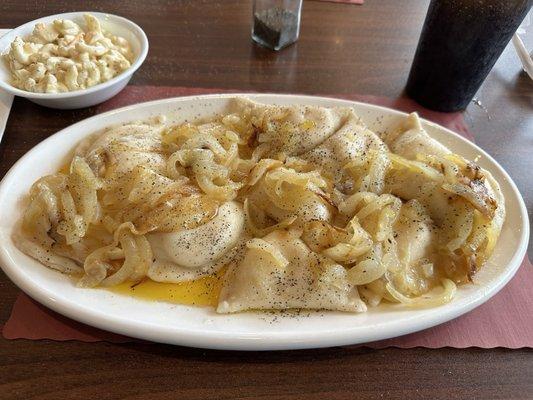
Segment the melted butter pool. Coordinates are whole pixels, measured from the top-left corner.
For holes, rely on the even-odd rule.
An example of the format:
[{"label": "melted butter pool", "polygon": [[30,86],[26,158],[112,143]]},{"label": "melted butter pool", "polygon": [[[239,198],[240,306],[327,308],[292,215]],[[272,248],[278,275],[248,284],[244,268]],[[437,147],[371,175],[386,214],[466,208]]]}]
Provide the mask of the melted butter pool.
[{"label": "melted butter pool", "polygon": [[203,306],[216,306],[222,285],[225,268],[214,275],[203,277],[193,281],[177,283],[166,283],[156,282],[149,279],[145,279],[139,283],[126,282],[116,286],[109,288],[109,290],[115,293],[152,301],[163,301],[176,304]]}]

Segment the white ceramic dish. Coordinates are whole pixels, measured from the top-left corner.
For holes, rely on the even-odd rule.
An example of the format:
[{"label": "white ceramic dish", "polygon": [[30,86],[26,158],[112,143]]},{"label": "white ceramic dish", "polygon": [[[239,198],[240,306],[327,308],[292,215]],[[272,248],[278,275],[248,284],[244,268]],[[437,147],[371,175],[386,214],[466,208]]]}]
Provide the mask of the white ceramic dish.
[{"label": "white ceramic dish", "polygon": [[[138,338],[167,343],[208,348],[250,350],[296,349],[363,343],[401,335],[424,329],[445,322],[471,310],[486,301],[503,287],[515,273],[525,254],[529,233],[529,227],[525,205],[514,183],[503,169],[481,149],[454,133],[435,124],[423,122],[429,133],[451,149],[471,159],[479,157],[479,164],[491,172],[500,184],[506,199],[507,218],[493,256],[488,263],[475,278],[475,284],[460,287],[456,297],[451,303],[436,308],[413,310],[392,306],[382,306],[363,314],[351,314],[332,312],[312,312],[309,316],[279,315],[275,317],[267,313],[245,313],[233,315],[217,315],[212,309],[145,301],[112,293],[103,289],[78,289],[68,278],[43,266],[19,251],[13,244],[11,236],[15,224],[21,213],[21,201],[32,183],[43,175],[56,171],[75,144],[88,135],[107,126],[166,113],[172,120],[192,119],[223,111],[231,95],[212,95],[169,99],[135,105],[112,111],[84,120],[61,131],[39,144],[18,161],[0,183],[0,262],[3,269],[12,281],[33,298],[50,308],[73,319],[104,329]],[[307,96],[258,94],[245,96],[267,103],[288,104],[311,104],[325,106],[352,106],[371,128],[378,131],[386,130],[404,117],[403,113],[377,106],[334,99]]]},{"label": "white ceramic dish", "polygon": [[83,14],[91,13],[100,20],[103,28],[128,40],[131,44],[135,59],[130,68],[112,79],[84,90],[61,93],[35,93],[17,89],[10,84],[10,72],[5,62],[0,59],[0,88],[14,95],[26,98],[40,105],[52,108],[63,109],[74,109],[92,106],[109,99],[121,91],[128,83],[132,75],[140,66],[146,58],[148,51],[148,40],[143,30],[136,24],[131,21],[119,16],[93,11],[89,12],[73,12],[53,15],[31,21],[12,30],[0,38],[0,54],[4,54],[9,50],[9,46],[16,36],[25,37],[31,34],[36,23],[42,22],[49,23],[56,19],[69,19],[83,26],[84,25]]}]

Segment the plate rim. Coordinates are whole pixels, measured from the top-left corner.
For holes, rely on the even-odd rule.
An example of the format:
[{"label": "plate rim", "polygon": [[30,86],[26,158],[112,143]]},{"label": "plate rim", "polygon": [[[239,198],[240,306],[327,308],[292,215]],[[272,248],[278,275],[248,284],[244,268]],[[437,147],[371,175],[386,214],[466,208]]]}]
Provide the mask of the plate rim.
[{"label": "plate rim", "polygon": [[[218,337],[211,331],[201,332],[194,329],[179,328],[179,336],[173,336],[172,332],[151,329],[151,324],[146,322],[141,325],[128,319],[111,319],[104,311],[96,312],[74,301],[56,302],[50,289],[34,284],[11,258],[5,243],[12,240],[5,236],[6,232],[0,232],[0,266],[11,281],[28,295],[40,303],[61,314],[82,323],[108,331],[136,338],[171,344],[203,348],[234,350],[277,350],[315,348],[364,343],[396,337],[415,332],[447,322],[470,311],[489,300],[505,286],[516,273],[527,250],[529,234],[529,221],[524,201],[515,183],[502,166],[484,150],[455,132],[431,121],[421,118],[422,122],[445,132],[474,148],[493,165],[508,183],[519,206],[519,212],[522,222],[520,240],[508,264],[504,274],[490,290],[475,300],[456,307],[446,313],[444,317],[437,313],[422,315],[407,326],[399,327],[387,323],[384,330],[377,334],[359,335],[354,341],[352,329],[321,331],[315,338],[312,331],[304,337],[286,332],[269,333],[269,339],[248,333],[239,335],[233,332],[224,334],[217,333]],[[388,114],[404,116],[409,114],[394,109],[373,104],[331,97],[293,94],[263,93],[217,93],[201,95],[181,96],[133,104],[92,116],[61,129],[32,148],[13,164],[0,182],[0,198],[3,197],[4,187],[13,177],[20,165],[56,137],[98,119],[104,119],[113,115],[130,111],[135,109],[194,100],[198,101],[223,98],[245,97],[261,101],[262,97],[279,97],[293,99],[295,103],[305,104],[306,101],[332,101],[340,105],[355,105],[381,110]]]}]

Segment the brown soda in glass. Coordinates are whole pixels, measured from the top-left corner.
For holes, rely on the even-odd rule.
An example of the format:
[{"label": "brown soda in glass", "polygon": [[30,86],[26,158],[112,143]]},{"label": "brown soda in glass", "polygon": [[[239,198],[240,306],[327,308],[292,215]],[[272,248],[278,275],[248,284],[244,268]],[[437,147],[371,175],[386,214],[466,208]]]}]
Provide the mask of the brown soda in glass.
[{"label": "brown soda in glass", "polygon": [[432,0],[430,4],[412,66],[406,88],[406,94],[425,107],[435,110],[447,112],[462,110],[466,108],[531,7],[533,0]]}]

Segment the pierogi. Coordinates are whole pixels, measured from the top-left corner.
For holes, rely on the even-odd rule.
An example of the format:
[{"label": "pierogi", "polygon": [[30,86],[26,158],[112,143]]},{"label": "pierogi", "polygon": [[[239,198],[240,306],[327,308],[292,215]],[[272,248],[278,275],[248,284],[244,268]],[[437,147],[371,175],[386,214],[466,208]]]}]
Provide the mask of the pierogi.
[{"label": "pierogi", "polygon": [[400,303],[408,307],[435,306],[452,300],[458,284],[468,284],[492,254],[505,217],[504,199],[497,183],[487,171],[451,151],[427,134],[416,114],[409,115],[395,128],[383,133],[372,132],[351,108],[328,108],[302,105],[282,106],[262,104],[236,97],[225,114],[198,123],[168,124],[162,118],[111,127],[88,138],[78,146],[66,170],[38,179],[30,190],[27,207],[14,240],[20,249],[46,266],[77,277],[80,287],[108,287],[147,280],[180,284],[216,274],[223,279],[216,309],[220,314],[251,310],[318,309],[361,313],[384,302]]}]

